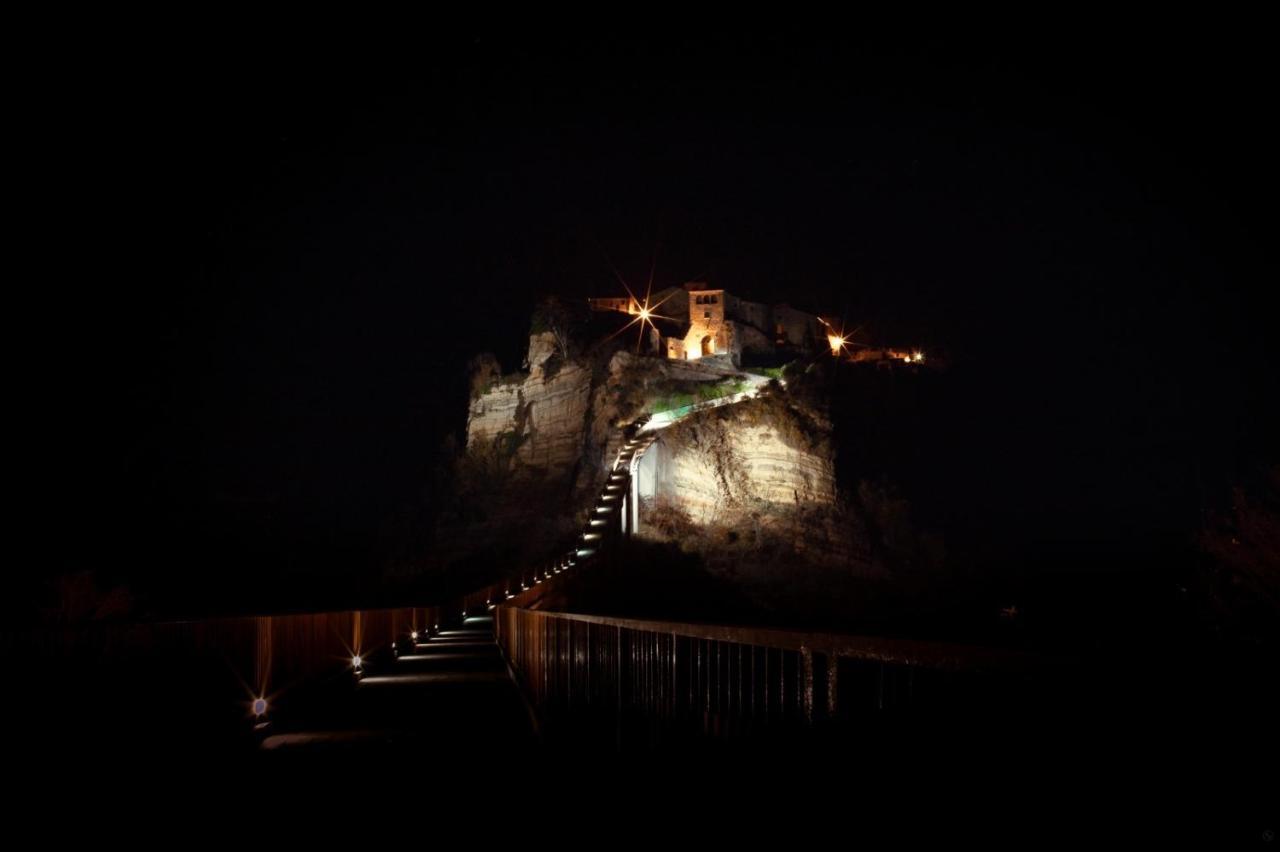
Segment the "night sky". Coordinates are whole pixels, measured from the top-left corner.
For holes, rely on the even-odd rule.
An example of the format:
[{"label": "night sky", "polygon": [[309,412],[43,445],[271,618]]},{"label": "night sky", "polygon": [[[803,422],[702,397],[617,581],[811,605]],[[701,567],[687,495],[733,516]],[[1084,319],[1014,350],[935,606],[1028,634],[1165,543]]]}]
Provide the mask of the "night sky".
[{"label": "night sky", "polygon": [[[1180,32],[1064,33],[1019,40],[919,36],[819,42],[805,32],[775,39],[685,36],[617,43],[600,36],[529,42],[470,31],[376,51],[217,41],[100,48],[102,62],[49,69],[51,98],[37,99],[30,137],[42,155],[34,213],[57,234],[33,287],[36,346],[29,355],[37,476],[32,505],[50,557],[39,572],[95,568],[123,578],[167,576],[179,586],[242,588],[257,571],[376,572],[389,529],[430,514],[442,441],[465,425],[465,361],[486,349],[518,368],[535,298],[617,293],[610,259],[628,280],[643,281],[657,245],[659,285],[699,278],[748,297],[846,317],[878,341],[945,349],[966,393],[942,424],[956,455],[942,489],[967,494],[973,516],[1024,551],[1046,541],[1117,547],[1188,535],[1202,509],[1276,456],[1270,308],[1275,146],[1262,38],[1189,27]],[[253,543],[258,555],[210,576],[207,553],[224,560],[227,541]]]}]

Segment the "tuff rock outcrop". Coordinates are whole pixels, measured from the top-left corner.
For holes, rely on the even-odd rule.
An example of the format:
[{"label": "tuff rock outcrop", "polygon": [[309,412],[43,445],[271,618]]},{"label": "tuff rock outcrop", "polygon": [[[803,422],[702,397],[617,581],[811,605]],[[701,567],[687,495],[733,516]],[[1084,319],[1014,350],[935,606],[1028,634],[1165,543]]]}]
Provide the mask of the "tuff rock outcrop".
[{"label": "tuff rock outcrop", "polygon": [[[857,517],[847,510],[836,481],[830,426],[817,406],[807,405],[776,384],[756,399],[695,413],[664,431],[644,460],[641,475],[641,535],[703,555],[710,565],[740,572],[759,562],[773,567],[813,564],[862,576],[872,570]],[[735,380],[731,365],[708,359],[704,363],[645,358],[618,351],[607,357],[563,359],[551,334],[531,335],[525,372],[501,376],[483,359],[479,360],[468,414],[466,452],[460,468],[460,491],[470,510],[458,518],[466,540],[485,547],[510,539],[519,558],[538,558],[538,552],[573,534],[604,478],[620,426],[653,407],[675,388],[696,399],[698,388]]]}]

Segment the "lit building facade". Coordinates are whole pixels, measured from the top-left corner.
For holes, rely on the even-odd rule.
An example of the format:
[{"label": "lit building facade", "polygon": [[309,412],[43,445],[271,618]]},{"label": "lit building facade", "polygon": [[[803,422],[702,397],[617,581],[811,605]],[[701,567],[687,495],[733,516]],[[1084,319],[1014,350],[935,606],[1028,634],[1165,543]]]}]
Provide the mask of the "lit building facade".
[{"label": "lit building facade", "polygon": [[[652,327],[649,333],[651,352],[676,360],[696,360],[704,358],[724,358],[739,367],[744,357],[766,359],[776,357],[781,349],[810,354],[826,343],[826,330],[818,317],[784,305],[773,306],[743,300],[722,289],[711,289],[700,283],[689,283],[680,288],[671,288],[651,296]],[[635,316],[648,311],[633,297],[590,298],[590,307],[597,311],[619,312]]]}]

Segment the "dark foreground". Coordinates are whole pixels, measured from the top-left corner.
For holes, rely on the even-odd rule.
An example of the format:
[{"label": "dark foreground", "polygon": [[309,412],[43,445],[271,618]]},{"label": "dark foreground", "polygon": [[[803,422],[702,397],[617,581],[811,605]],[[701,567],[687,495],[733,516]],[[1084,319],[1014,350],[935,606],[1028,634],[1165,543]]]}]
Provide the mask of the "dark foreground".
[{"label": "dark foreground", "polygon": [[[467,777],[466,785],[432,786],[440,792],[518,791],[523,797],[607,796],[613,808],[700,801],[746,789],[771,799],[773,808],[732,819],[778,816],[793,796],[808,802],[794,817],[832,799],[851,809],[869,789],[911,810],[939,797],[965,810],[968,828],[1040,822],[1047,836],[1073,835],[1105,822],[1107,836],[1227,838],[1260,843],[1278,796],[1274,768],[1280,747],[1275,701],[1275,673],[1259,658],[1185,660],[1171,655],[1119,659],[1104,667],[1095,659],[1052,674],[1032,692],[999,690],[939,703],[849,702],[841,719],[749,731],[741,736],[703,737],[644,718],[643,705],[628,699],[616,716],[591,688],[587,705],[548,704],[537,719],[523,696],[546,688],[521,688],[495,640],[491,617],[457,622],[371,651],[358,678],[348,663],[333,654],[323,674],[279,684],[262,719],[253,715],[248,688],[224,654],[165,655],[164,647],[90,666],[19,659],[12,665],[8,754],[12,776],[47,779],[51,790],[91,777],[99,796],[172,788],[241,795],[244,779],[279,785],[280,771],[305,785],[280,787],[277,796],[313,783]],[[889,825],[948,837],[951,828],[932,815],[923,823]],[[276,667],[284,660],[283,634],[275,634]],[[709,724],[724,729],[713,703]],[[845,671],[841,690],[857,685]],[[366,635],[375,622],[365,614]]]}]

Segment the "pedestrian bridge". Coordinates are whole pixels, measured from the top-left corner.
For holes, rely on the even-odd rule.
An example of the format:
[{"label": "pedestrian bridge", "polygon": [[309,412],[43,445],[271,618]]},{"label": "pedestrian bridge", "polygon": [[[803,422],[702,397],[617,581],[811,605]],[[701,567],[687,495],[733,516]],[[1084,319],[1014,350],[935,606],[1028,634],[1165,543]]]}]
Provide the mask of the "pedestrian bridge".
[{"label": "pedestrian bridge", "polygon": [[[1009,652],[940,643],[734,625],[617,618],[551,609],[548,593],[575,575],[608,561],[638,528],[637,464],[664,428],[680,418],[655,415],[622,428],[607,476],[578,536],[554,558],[519,575],[430,606],[103,626],[78,631],[5,634],[5,642],[12,654],[53,662],[66,676],[48,684],[53,692],[76,681],[75,671],[121,701],[139,704],[104,710],[126,727],[144,718],[151,733],[171,727],[197,742],[273,755],[354,750],[509,752],[548,746],[650,748],[669,743],[798,735],[892,708],[1001,700],[1032,669],[1027,657]],[[754,397],[759,385],[744,393],[692,407],[681,415]],[[70,692],[61,706],[75,707]]]}]

